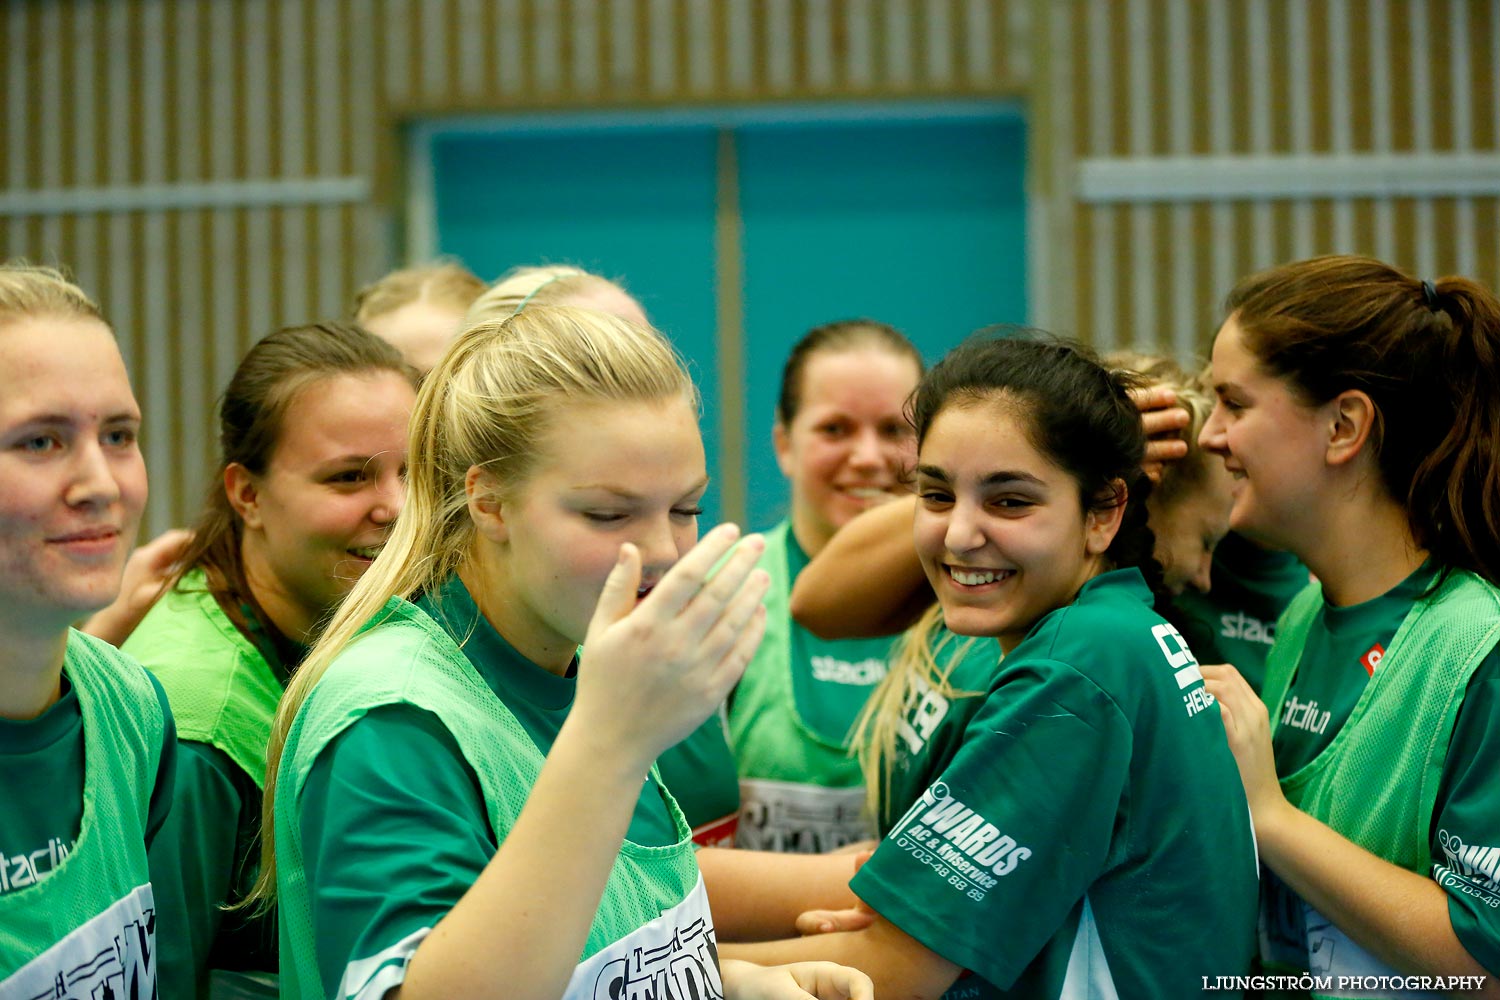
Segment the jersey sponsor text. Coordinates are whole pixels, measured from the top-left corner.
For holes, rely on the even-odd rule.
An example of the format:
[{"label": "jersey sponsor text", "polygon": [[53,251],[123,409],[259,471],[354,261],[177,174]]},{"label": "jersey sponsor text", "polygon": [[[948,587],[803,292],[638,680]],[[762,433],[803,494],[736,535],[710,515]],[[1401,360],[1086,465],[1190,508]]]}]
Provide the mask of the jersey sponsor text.
[{"label": "jersey sponsor text", "polygon": [[1164,622],[1152,627],[1152,634],[1174,674],[1174,679],[1179,689],[1185,691],[1182,696],[1187,716],[1192,717],[1214,704],[1214,698],[1205,688],[1199,664],[1180,632],[1170,624]]},{"label": "jersey sponsor text", "polygon": [[1222,615],[1220,619],[1221,628],[1219,634],[1223,638],[1236,639],[1263,644],[1269,646],[1273,644],[1275,633],[1275,624],[1266,622],[1241,612]]},{"label": "jersey sponsor text", "polygon": [[0,853],[0,893],[24,888],[45,880],[70,852],[72,845],[61,838],[54,837],[48,840],[47,844],[36,850],[7,857]]},{"label": "jersey sponsor text", "polygon": [[0,996],[42,1000],[72,1000],[76,998],[129,998],[133,1000],[153,1000],[157,997],[155,923],[156,912],[150,883],[143,884],[77,928],[0,983]]},{"label": "jersey sponsor text", "polygon": [[725,1000],[715,934],[701,875],[695,887],[681,903],[663,912],[660,917],[601,950],[577,966],[562,1000]]},{"label": "jersey sponsor text", "polygon": [[987,892],[1031,855],[1032,851],[955,797],[945,782],[938,781],[928,788],[893,828],[886,838],[930,868],[957,890],[976,900],[982,900]]},{"label": "jersey sponsor text", "polygon": [[831,788],[802,783],[748,778],[740,781],[741,800],[736,841],[741,848],[796,853],[825,853],[851,843],[872,838],[875,833],[865,812],[865,791],[863,787]]},{"label": "jersey sponsor text", "polygon": [[920,753],[936,731],[950,707],[950,701],[923,678],[915,676],[898,728],[898,735],[908,752],[914,754]]},{"label": "jersey sponsor text", "polygon": [[1447,865],[1433,864],[1433,878],[1445,889],[1473,897],[1491,908],[1500,909],[1500,847],[1485,845],[1466,844],[1459,836],[1441,828],[1438,834],[1439,844],[1447,860]]},{"label": "jersey sponsor text", "polygon": [[1315,734],[1324,733],[1331,719],[1331,711],[1319,711],[1319,704],[1316,700],[1304,701],[1292,696],[1285,703],[1280,724]]},{"label": "jersey sponsor text", "polygon": [[810,658],[813,677],[816,681],[856,686],[872,686],[880,682],[887,673],[887,665],[884,660],[877,658],[869,658],[855,662],[846,661],[829,655],[815,655]]}]

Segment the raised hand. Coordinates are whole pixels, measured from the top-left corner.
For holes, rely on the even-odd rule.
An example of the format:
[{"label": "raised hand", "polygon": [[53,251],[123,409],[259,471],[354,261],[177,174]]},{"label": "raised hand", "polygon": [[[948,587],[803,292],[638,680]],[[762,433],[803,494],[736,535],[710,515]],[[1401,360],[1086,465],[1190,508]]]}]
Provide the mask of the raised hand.
[{"label": "raised hand", "polygon": [[1182,437],[1182,431],[1190,425],[1191,417],[1187,410],[1177,403],[1176,394],[1170,389],[1163,386],[1130,390],[1131,398],[1140,412],[1147,443],[1143,469],[1152,481],[1159,481],[1165,463],[1185,458],[1190,446]]},{"label": "raised hand", "polygon": [[765,616],[762,601],[770,582],[767,574],[754,567],[765,547],[760,535],[748,536],[736,547],[739,531],[734,525],[722,525],[710,532],[671,569],[643,600],[637,597],[642,567],[635,545],[625,544],[605,584],[585,639],[573,714],[597,728],[601,744],[635,756],[647,766],[662,752],[684,738],[717,708],[742,673],[763,637]]}]

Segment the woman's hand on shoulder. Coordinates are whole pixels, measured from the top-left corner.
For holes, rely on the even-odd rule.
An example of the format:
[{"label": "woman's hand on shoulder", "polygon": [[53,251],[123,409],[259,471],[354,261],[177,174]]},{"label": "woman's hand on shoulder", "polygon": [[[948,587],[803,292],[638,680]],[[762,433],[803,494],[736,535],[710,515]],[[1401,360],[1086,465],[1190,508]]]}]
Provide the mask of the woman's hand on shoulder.
[{"label": "woman's hand on shoulder", "polygon": [[1268,712],[1264,703],[1235,667],[1228,664],[1201,665],[1206,688],[1218,703],[1229,746],[1235,758],[1245,789],[1253,821],[1259,831],[1264,823],[1273,817],[1279,808],[1290,806],[1281,790],[1275,768]]},{"label": "woman's hand on shoulder", "polygon": [[613,750],[635,750],[648,763],[691,732],[718,707],[739,678],[763,637],[765,618],[763,599],[770,582],[767,573],[754,567],[764,549],[764,540],[755,534],[734,545],[740,534],[734,525],[722,525],[712,531],[670,569],[644,598],[640,598],[641,562],[636,546],[625,544],[603,590],[584,643],[577,698],[572,714],[599,728],[601,742]]},{"label": "woman's hand on shoulder", "polygon": [[126,560],[119,593],[116,600],[90,617],[80,626],[81,630],[118,646],[124,643],[159,598],[174,575],[183,556],[193,540],[193,533],[186,529],[170,529],[134,550]]},{"label": "woman's hand on shoulder", "polygon": [[830,962],[803,962],[773,966],[762,966],[743,961],[725,960],[722,964],[722,974],[727,1000],[874,1000],[874,987],[869,977],[856,969]]}]

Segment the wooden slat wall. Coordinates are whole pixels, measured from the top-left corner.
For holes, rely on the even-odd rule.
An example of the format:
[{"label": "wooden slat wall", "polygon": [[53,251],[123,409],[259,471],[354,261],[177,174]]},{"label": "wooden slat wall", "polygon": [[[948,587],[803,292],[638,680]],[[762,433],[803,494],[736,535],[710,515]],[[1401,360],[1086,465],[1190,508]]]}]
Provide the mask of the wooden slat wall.
[{"label": "wooden slat wall", "polygon": [[1049,38],[1050,50],[1037,82],[1038,118],[1047,124],[1038,161],[1049,253],[1042,322],[1109,346],[1128,345],[1190,357],[1204,350],[1217,322],[1219,302],[1239,276],[1273,263],[1328,252],[1367,252],[1427,276],[1461,272],[1500,288],[1500,200],[1491,197],[1265,200],[1136,204],[1086,204],[1074,192],[1077,161],[1094,157],[1498,152],[1500,148],[1500,0],[1046,0],[1037,4],[1039,37]]},{"label": "wooden slat wall", "polygon": [[212,402],[247,345],[278,326],[342,313],[355,287],[396,264],[391,251],[400,121],[416,115],[538,108],[635,106],[690,102],[762,101],[1022,93],[1030,72],[1030,0],[8,0],[0,14],[0,78],[6,91],[0,117],[0,180],[6,193],[230,181],[355,177],[369,180],[373,196],[350,202],[0,216],[0,255],[65,265],[101,302],[117,329],[146,413],[145,446],[153,489],[146,527],[157,532],[194,512],[213,453]]}]

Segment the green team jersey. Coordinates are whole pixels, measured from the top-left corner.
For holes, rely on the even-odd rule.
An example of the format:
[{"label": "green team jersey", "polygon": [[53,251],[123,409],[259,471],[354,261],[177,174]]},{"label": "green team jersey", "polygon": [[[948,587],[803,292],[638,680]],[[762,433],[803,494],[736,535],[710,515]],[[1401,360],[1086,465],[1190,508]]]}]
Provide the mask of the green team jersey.
[{"label": "green team jersey", "polygon": [[685,739],[664,753],[657,762],[660,777],[680,806],[692,830],[693,840],[698,847],[731,847],[735,845],[740,803],[740,791],[734,754],[729,745],[726,718],[722,709],[710,717]]},{"label": "green team jersey", "polygon": [[935,952],[974,973],[955,982],[949,997],[1182,997],[1199,995],[1203,976],[1245,973],[1253,953],[1257,895],[1255,847],[1244,791],[1215,705],[1180,634],[1152,610],[1152,594],[1137,570],[1106,572],[1084,585],[1074,603],[1044,616],[1000,664],[958,740],[929,741],[922,763],[931,783],[885,837],[850,887],[879,913]]},{"label": "green team jersey", "polygon": [[[1500,650],[1491,645],[1461,688],[1461,697],[1441,761],[1425,844],[1431,859],[1429,874],[1448,894],[1449,917],[1461,944],[1486,969],[1500,969],[1500,785],[1494,779],[1500,764]],[[1320,600],[1313,606],[1300,649],[1289,651],[1297,664],[1279,704],[1267,707],[1276,715],[1273,743],[1278,775],[1294,775],[1328,752],[1356,711],[1371,712],[1366,695],[1375,677],[1399,661],[1384,662],[1399,630],[1433,588],[1437,570],[1426,564],[1388,592],[1358,605],[1339,607]],[[1267,872],[1262,948],[1269,962],[1306,968],[1310,949],[1335,964],[1317,966],[1318,974],[1378,975],[1393,974]],[[1392,764],[1372,763],[1372,782],[1388,784]],[[1438,734],[1436,721],[1411,719],[1407,725]],[[1380,700],[1405,698],[1394,688]],[[1420,656],[1423,651],[1407,649],[1407,656]]]},{"label": "green team jersey", "polygon": [[269,643],[255,643],[230,621],[209,589],[202,569],[189,570],[154,606],[122,647],[157,676],[169,696],[182,742],[171,816],[149,855],[161,926],[170,930],[159,943],[159,981],[165,997],[275,996],[276,934],[273,918],[224,909],[240,902],[252,887],[259,868],[262,793],[271,723],[289,672]]},{"label": "green team jersey", "polygon": [[159,932],[145,854],[169,814],[176,757],[176,738],[166,697],[158,684],[133,661],[101,641],[74,631],[68,635],[59,700],[33,720],[0,719],[0,850],[0,997],[156,996],[155,940]]},{"label": "green team jersey", "polygon": [[928,640],[934,660],[939,666],[943,683],[938,686],[924,678],[917,678],[907,696],[903,717],[897,727],[895,753],[888,770],[889,776],[880,792],[877,826],[881,838],[888,834],[893,824],[921,797],[936,776],[932,763],[952,760],[956,753],[969,723],[982,706],[996,675],[1002,655],[998,640],[992,638],[959,636],[940,626]]},{"label": "green team jersey", "polygon": [[[316,962],[324,996],[349,1000],[378,998],[400,982],[407,961],[434,925],[463,897],[492,858],[507,829],[496,827],[483,783],[459,739],[436,713],[409,702],[375,705],[345,727],[318,751],[296,802],[311,925],[316,927]],[[460,655],[512,715],[540,755],[548,751],[572,703],[576,678],[555,676],[525,659],[480,615],[466,589],[456,580],[437,595],[418,602],[463,651]],[[670,853],[686,841],[687,829],[676,824],[680,813],[653,776],[644,783],[629,829],[627,849],[647,856]],[[682,955],[695,955],[713,942],[702,881],[677,907],[661,907],[663,921],[681,930]],[[625,978],[658,976],[651,960]],[[283,987],[287,986],[288,946],[283,926]],[[662,928],[643,930],[648,939]],[[343,656],[360,656],[358,646]],[[283,777],[292,761],[284,758]]]},{"label": "green team jersey", "polygon": [[758,565],[770,574],[765,637],[731,698],[728,717],[730,736],[740,774],[739,846],[770,851],[825,852],[871,836],[874,832],[864,808],[865,796],[859,764],[850,753],[849,733],[866,701],[887,672],[892,643],[890,638],[822,640],[792,620],[788,608],[790,587],[809,561],[786,521],[766,533],[766,547]]},{"label": "green team jersey", "polygon": [[1231,531],[1215,549],[1211,571],[1211,591],[1206,594],[1190,589],[1174,598],[1172,619],[1201,663],[1229,663],[1235,666],[1255,691],[1260,692],[1265,674],[1265,661],[1275,637],[1275,624],[1290,602],[1309,583],[1309,570],[1291,553],[1266,549]]}]

